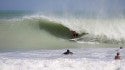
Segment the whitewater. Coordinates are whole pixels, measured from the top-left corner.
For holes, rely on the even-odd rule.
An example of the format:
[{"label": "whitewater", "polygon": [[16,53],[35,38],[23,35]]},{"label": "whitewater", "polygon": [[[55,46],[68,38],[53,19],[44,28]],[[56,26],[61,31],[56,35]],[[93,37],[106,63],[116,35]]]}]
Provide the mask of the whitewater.
[{"label": "whitewater", "polygon": [[71,55],[63,55],[62,53],[67,50],[66,49],[58,50],[41,50],[33,51],[23,52],[15,51],[17,52],[0,53],[0,70],[125,70],[125,59],[124,61],[125,56],[125,54],[124,56],[125,51],[123,51],[121,52],[122,58],[122,60],[114,60],[114,56],[116,51],[115,50],[119,48],[97,48],[99,49],[91,48],[81,48],[79,49],[69,49],[75,54]]},{"label": "whitewater", "polygon": [[[90,17],[77,16],[73,14],[69,15],[59,14],[50,14],[40,13],[36,12],[38,13],[27,14],[21,13],[24,15],[18,15],[18,14],[13,16],[14,13],[10,13],[13,15],[7,17],[8,13],[5,14],[4,17],[0,17],[0,70],[125,70],[125,53],[124,49],[125,37],[125,22],[124,18],[100,17],[94,17],[88,16]],[[118,47],[123,47],[122,51],[120,51],[121,60],[114,60],[117,51],[116,50],[120,48]],[[72,37],[71,30],[75,31],[81,35],[77,38],[72,40]],[[66,51],[68,49],[69,49],[75,54],[71,55],[63,55],[62,53]]]}]

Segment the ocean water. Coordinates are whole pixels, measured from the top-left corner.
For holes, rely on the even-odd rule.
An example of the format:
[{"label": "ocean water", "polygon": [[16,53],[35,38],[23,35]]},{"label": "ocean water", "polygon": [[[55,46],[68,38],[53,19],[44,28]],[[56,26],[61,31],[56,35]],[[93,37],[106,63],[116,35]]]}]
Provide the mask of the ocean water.
[{"label": "ocean water", "polygon": [[[0,70],[125,70],[125,53],[124,49],[125,43],[125,21],[124,14],[119,14],[123,16],[119,16],[118,14],[114,15],[113,14],[109,15],[99,15],[96,13],[86,13],[74,12],[70,13],[56,12],[50,13],[42,12],[38,12],[16,11],[1,11],[0,14]],[[121,52],[120,51],[122,60],[115,61],[114,56],[116,55],[116,51],[119,47],[123,47],[122,51]],[[73,39],[72,38],[71,30],[75,31],[81,35],[79,38]],[[75,54],[67,56],[61,54],[66,51],[66,49],[69,49]]]},{"label": "ocean water", "polygon": [[20,51],[12,52],[8,52],[0,53],[0,69],[3,70],[125,70],[125,59],[124,61],[125,56],[125,54],[124,56],[125,51],[121,51],[121,54],[122,60],[114,60],[114,55],[116,55],[116,51],[114,51],[118,48],[80,48],[78,49],[69,49],[75,54],[71,55],[65,55],[61,54],[67,49],[57,50],[40,50],[32,51],[18,52]]}]

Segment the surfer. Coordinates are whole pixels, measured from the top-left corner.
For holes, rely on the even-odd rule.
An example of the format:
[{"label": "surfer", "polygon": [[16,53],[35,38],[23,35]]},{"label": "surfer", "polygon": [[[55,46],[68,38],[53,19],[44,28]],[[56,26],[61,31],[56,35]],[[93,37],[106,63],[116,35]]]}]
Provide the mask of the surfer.
[{"label": "surfer", "polygon": [[63,54],[67,55],[72,54],[74,53],[69,50],[67,50],[67,51],[63,53]]},{"label": "surfer", "polygon": [[80,35],[75,31],[72,31],[71,29],[72,38],[76,38]]},{"label": "surfer", "polygon": [[120,60],[121,59],[120,54],[118,51],[115,57],[115,60]]}]

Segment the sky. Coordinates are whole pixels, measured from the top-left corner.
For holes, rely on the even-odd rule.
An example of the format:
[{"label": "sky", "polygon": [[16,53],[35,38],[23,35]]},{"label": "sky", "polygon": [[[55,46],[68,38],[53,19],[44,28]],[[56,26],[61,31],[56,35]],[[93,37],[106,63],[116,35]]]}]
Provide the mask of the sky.
[{"label": "sky", "polygon": [[66,10],[69,11],[73,11],[77,10],[84,11],[82,10],[87,11],[97,11],[101,9],[102,11],[105,10],[111,11],[110,10],[114,11],[118,10],[119,11],[125,10],[125,0],[0,0],[0,10],[26,10],[41,11],[39,10],[44,11],[55,11],[53,10],[60,11]]}]

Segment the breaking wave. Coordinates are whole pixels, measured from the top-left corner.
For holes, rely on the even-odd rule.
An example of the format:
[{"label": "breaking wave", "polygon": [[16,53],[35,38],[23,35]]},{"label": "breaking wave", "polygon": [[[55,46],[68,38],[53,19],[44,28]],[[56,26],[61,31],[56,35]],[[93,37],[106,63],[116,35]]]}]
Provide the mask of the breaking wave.
[{"label": "breaking wave", "polygon": [[[82,34],[84,34],[78,39],[76,40],[82,41],[93,42],[110,43],[124,43],[125,41],[125,30],[124,32],[125,27],[124,22],[125,22],[124,18],[113,18],[105,19],[99,18],[101,19],[89,18],[90,19],[83,18],[67,17],[64,18],[56,16],[52,16],[48,15],[47,16],[43,15],[45,16],[38,15],[34,15],[36,16],[25,17],[23,18],[34,19],[40,21],[38,22],[41,29],[45,29],[54,34],[61,35],[66,37],[71,38],[71,34],[70,30],[76,31],[77,33]],[[53,31],[50,31],[51,30]]]},{"label": "breaking wave", "polygon": [[71,30],[75,31],[81,35],[73,41],[84,43],[95,43],[93,42],[99,43],[120,44],[124,44],[125,42],[125,20],[122,18],[105,19],[99,18],[101,19],[90,18],[86,18],[78,17],[80,18],[72,17],[62,17],[50,15],[43,15],[37,14],[39,15],[24,16],[20,18],[8,19],[1,19],[0,26],[0,40],[1,48],[4,48],[11,49],[11,47],[14,47],[19,49],[23,47],[22,46],[26,48],[33,47],[32,49],[37,48],[37,49],[42,47],[43,48],[54,48],[61,47],[59,48],[66,47],[76,46],[70,43],[76,43],[69,40],[72,38]]}]

